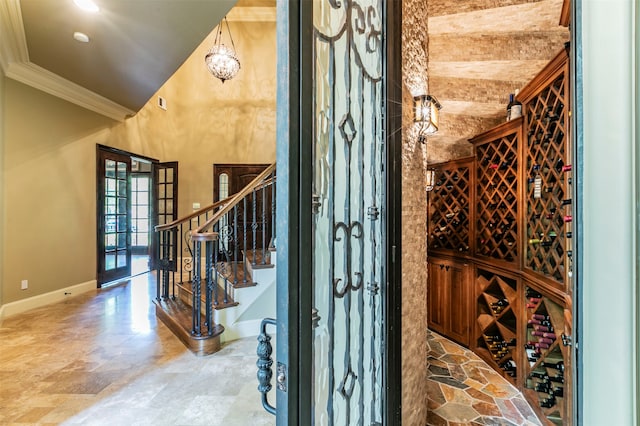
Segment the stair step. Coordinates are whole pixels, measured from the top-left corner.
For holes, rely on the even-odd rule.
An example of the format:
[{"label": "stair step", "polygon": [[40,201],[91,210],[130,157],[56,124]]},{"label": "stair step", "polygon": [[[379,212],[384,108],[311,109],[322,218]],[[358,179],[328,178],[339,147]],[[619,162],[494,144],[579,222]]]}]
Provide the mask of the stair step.
[{"label": "stair step", "polygon": [[202,330],[202,336],[195,336],[191,334],[192,326],[192,308],[179,299],[168,298],[159,300],[154,299],[154,303],[156,307],[156,315],[185,345],[190,350],[195,354],[199,356],[210,355],[220,350],[220,335],[225,331],[222,325],[213,324],[211,336],[207,333],[209,329],[206,325],[204,315],[201,316]]},{"label": "stair step", "polygon": [[[275,265],[271,263],[271,252],[267,251],[264,256],[261,249],[256,251],[250,250],[244,251],[246,261],[250,264],[252,269],[260,269],[273,268]],[[264,265],[263,263],[263,259],[264,257]]]},{"label": "stair step", "polygon": [[[176,284],[179,289],[180,299],[191,308],[191,302],[193,298],[192,283],[191,281],[187,281]],[[218,285],[218,292],[217,305],[215,302],[213,307],[217,310],[237,306],[239,302],[235,302],[229,294],[227,297],[227,303],[224,302],[224,290]],[[201,300],[204,306],[206,299],[206,295],[204,291],[202,291]],[[201,285],[202,290],[204,290],[206,286],[205,285]]]},{"label": "stair step", "polygon": [[242,262],[236,262],[235,264],[237,267],[237,277],[234,278],[234,274],[233,263],[229,262],[220,262],[216,265],[216,269],[220,275],[226,279],[234,288],[241,288],[252,287],[257,285],[257,283],[253,281],[250,272],[247,270],[245,278],[245,271]]}]

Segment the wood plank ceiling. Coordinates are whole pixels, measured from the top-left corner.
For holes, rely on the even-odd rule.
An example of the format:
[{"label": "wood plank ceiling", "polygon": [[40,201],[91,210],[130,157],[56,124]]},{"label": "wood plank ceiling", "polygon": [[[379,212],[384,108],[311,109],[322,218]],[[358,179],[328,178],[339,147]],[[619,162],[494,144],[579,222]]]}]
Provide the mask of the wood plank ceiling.
[{"label": "wood plank ceiling", "polygon": [[553,58],[569,39],[569,30],[558,24],[564,0],[426,0],[428,4],[428,38],[427,43],[429,93],[435,96],[443,106],[440,119],[441,127],[437,134],[428,138],[427,145],[428,163],[439,162],[471,155],[472,151],[469,138],[505,121],[509,93],[521,88]]}]

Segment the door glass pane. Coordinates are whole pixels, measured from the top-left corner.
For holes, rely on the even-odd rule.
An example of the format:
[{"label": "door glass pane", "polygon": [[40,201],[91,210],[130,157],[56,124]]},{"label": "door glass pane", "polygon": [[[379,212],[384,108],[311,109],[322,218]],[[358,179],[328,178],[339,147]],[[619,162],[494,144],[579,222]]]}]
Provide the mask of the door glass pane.
[{"label": "door glass pane", "polygon": [[105,256],[105,270],[107,271],[112,270],[116,268],[116,258],[115,254],[109,253],[108,252]]},{"label": "door glass pane", "polygon": [[116,216],[114,215],[106,215],[105,220],[105,233],[112,233],[116,231]]},{"label": "door glass pane", "polygon": [[117,232],[127,232],[127,217],[124,215],[118,215],[117,218]]},{"label": "door glass pane", "polygon": [[120,249],[126,249],[127,245],[127,237],[126,233],[118,233],[117,236],[117,248]]},{"label": "door glass pane", "polygon": [[327,425],[382,425],[383,411],[383,322],[382,309],[385,279],[383,265],[385,218],[382,209],[385,189],[381,162],[384,157],[382,106],[383,94],[383,26],[382,1],[376,0],[337,2],[330,0],[314,0],[315,43],[314,48],[314,195],[319,197],[319,206],[314,214],[313,280],[314,292],[314,306],[320,318],[314,332],[313,354],[314,372],[313,423]]},{"label": "door glass pane", "polygon": [[114,197],[106,197],[105,202],[105,204],[106,214],[116,214],[116,198]]},{"label": "door glass pane", "polygon": [[105,176],[111,178],[115,178],[116,176],[116,162],[112,160],[105,160]]},{"label": "door glass pane", "polygon": [[125,198],[118,198],[117,201],[117,213],[120,214],[126,214],[127,212],[127,199]]},{"label": "door glass pane", "polygon": [[116,179],[110,178],[106,178],[105,181],[105,195],[110,196],[115,196],[116,194]]},{"label": "door glass pane", "polygon": [[106,234],[105,237],[105,248],[107,251],[112,250],[114,250],[116,245],[116,235],[114,234]]},{"label": "door glass pane", "polygon": [[166,182],[173,182],[173,169],[169,168],[164,170],[166,170]]},{"label": "door glass pane", "polygon": [[127,177],[127,164],[123,162],[118,162],[117,165],[117,173],[116,177],[119,179],[126,179]]},{"label": "door glass pane", "polygon": [[126,197],[127,193],[127,184],[126,180],[118,180],[118,186],[117,195],[123,197],[123,196]]},{"label": "door glass pane", "polygon": [[120,268],[127,266],[127,257],[126,250],[118,250],[117,253],[117,267]]}]

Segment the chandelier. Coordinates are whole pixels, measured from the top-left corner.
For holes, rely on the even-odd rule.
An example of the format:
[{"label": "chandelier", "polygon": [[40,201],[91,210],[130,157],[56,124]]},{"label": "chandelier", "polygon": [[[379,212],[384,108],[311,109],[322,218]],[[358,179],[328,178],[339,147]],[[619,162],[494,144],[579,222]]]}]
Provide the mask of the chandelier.
[{"label": "chandelier", "polygon": [[[205,62],[210,72],[217,78],[224,82],[236,76],[240,68],[240,63],[236,55],[235,46],[232,38],[227,20],[226,15],[216,28],[216,34],[213,47],[209,51],[205,57]],[[231,48],[223,44],[223,37],[222,32],[223,22],[226,28],[231,45]]]}]

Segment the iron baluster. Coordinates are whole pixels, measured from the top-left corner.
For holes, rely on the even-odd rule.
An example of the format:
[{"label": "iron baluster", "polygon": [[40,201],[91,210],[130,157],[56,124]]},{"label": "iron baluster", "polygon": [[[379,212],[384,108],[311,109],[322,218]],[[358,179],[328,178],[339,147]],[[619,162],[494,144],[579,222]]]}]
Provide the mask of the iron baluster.
[{"label": "iron baluster", "polygon": [[233,221],[233,241],[234,249],[232,262],[233,276],[233,282],[235,286],[238,282],[238,272],[237,263],[239,256],[239,249],[238,245],[239,241],[238,236],[238,231],[237,226],[238,218],[237,203],[233,209],[234,214]]},{"label": "iron baluster", "polygon": [[[219,274],[218,269],[218,256],[220,248],[220,240],[219,238],[214,241],[214,254],[213,252],[214,260],[214,273],[213,296],[213,302],[214,306],[218,306],[218,292],[219,284],[218,278]],[[216,223],[216,228],[213,229],[219,229],[219,227]]]},{"label": "iron baluster", "polygon": [[212,294],[212,288],[213,284],[212,277],[212,272],[213,268],[212,261],[212,257],[213,241],[209,240],[205,242],[205,252],[206,260],[205,258],[206,276],[206,291],[205,295],[206,325],[208,330],[207,334],[212,336],[213,328],[213,323]]},{"label": "iron baluster", "polygon": [[163,299],[168,299],[169,276],[170,254],[170,239],[171,231],[165,231],[164,252],[165,266],[165,272],[163,276],[162,295]]},{"label": "iron baluster", "polygon": [[194,270],[192,286],[192,334],[195,336],[201,336],[201,314],[200,316],[201,308],[201,241],[194,241]]},{"label": "iron baluster", "polygon": [[256,262],[256,257],[257,225],[257,198],[255,188],[252,193],[252,209],[253,213],[252,230],[252,238],[253,236],[252,245],[252,255],[253,253],[252,261],[252,265],[255,266]]},{"label": "iron baluster", "polygon": [[242,248],[243,252],[242,260],[243,266],[243,284],[247,285],[247,278],[248,274],[246,261],[245,256],[246,258],[247,238],[247,211],[246,213],[247,205],[247,198],[246,195],[243,199],[243,244]]},{"label": "iron baluster", "polygon": [[275,247],[275,232],[276,208],[275,187],[276,183],[275,178],[275,171],[272,175],[271,192],[271,209],[272,215],[270,227],[270,242],[271,240],[270,247]]},{"label": "iron baluster", "polygon": [[256,364],[258,368],[257,375],[258,383],[259,381],[258,389],[262,396],[262,405],[266,411],[274,415],[276,414],[276,409],[268,401],[268,393],[272,388],[271,381],[273,374],[272,369],[273,361],[271,357],[272,353],[271,337],[266,332],[266,325],[276,325],[276,321],[270,318],[266,318],[261,321],[260,333],[258,337],[258,344],[256,352],[258,356]]},{"label": "iron baluster", "polygon": [[261,262],[264,266],[266,263],[266,187],[262,187],[262,213],[261,217],[262,227],[262,260]]}]

